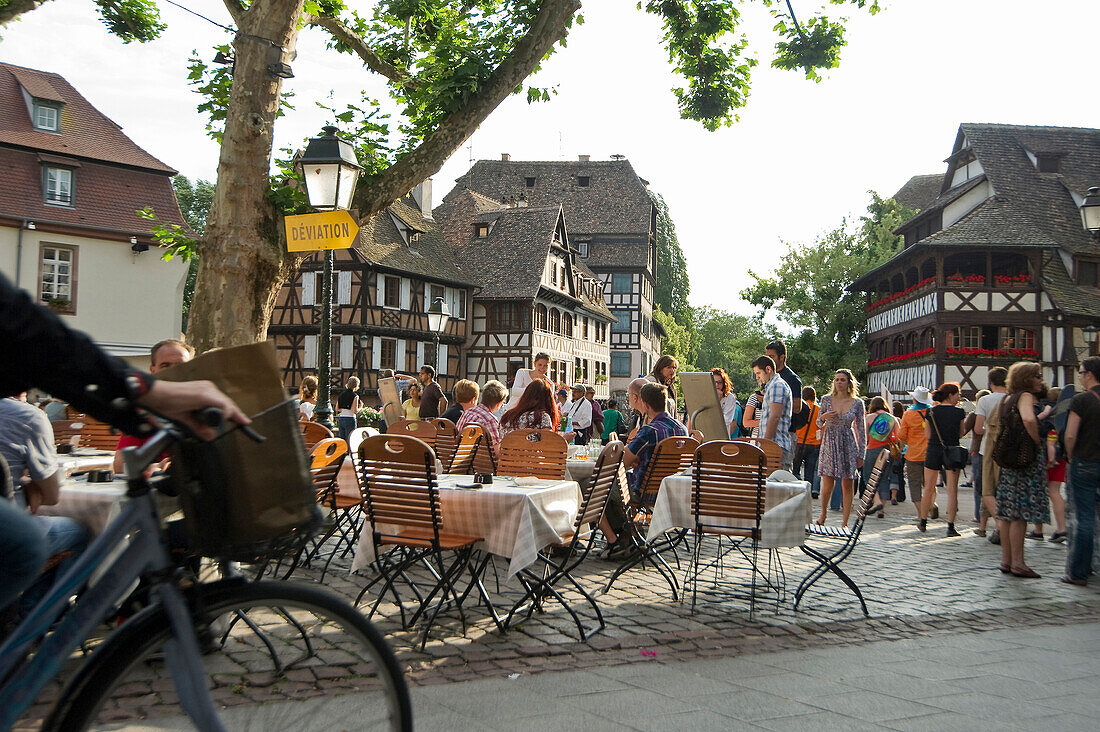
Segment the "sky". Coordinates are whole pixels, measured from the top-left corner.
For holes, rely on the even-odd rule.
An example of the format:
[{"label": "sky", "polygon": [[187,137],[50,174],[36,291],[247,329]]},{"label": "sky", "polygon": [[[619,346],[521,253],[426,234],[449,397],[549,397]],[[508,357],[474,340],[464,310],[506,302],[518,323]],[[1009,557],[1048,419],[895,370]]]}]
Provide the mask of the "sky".
[{"label": "sky", "polygon": [[[584,0],[585,24],[574,26],[566,48],[559,50],[529,83],[556,88],[552,101],[531,105],[521,96],[507,99],[432,179],[437,203],[469,167],[471,159],[572,160],[584,153],[599,161],[621,153],[668,203],[689,268],[692,303],[749,314],[755,310],[738,296],[752,281],[748,271],[767,274],[790,245],[801,245],[865,211],[871,189],[889,197],[913,175],[943,172],[960,122],[1100,127],[1100,97],[1095,84],[1096,32],[1100,25],[1100,1],[1072,0],[1055,3],[1013,0],[882,0],[886,10],[874,17],[852,8],[840,67],[815,84],[798,73],[770,69],[773,39],[767,14],[753,4],[742,13],[752,56],[758,59],[748,104],[736,125],[709,133],[697,123],[680,119],[671,88],[679,84],[661,47],[659,22],[635,9],[636,0]],[[106,33],[87,0],[53,0],[0,31],[0,61],[60,73],[139,145],[190,178],[215,179],[218,147],[204,135],[205,119],[194,110],[201,99],[186,86],[187,62],[194,48],[211,60],[213,45],[228,42],[228,32],[166,3],[160,3],[168,31],[153,43],[126,45]],[[382,85],[353,58],[325,52],[319,30],[303,31],[287,89],[295,93],[294,110],[277,122],[276,147],[299,146],[329,120],[317,101],[340,106],[358,100],[360,89],[381,93]],[[220,1],[180,0],[180,4],[226,26],[232,24]],[[795,12],[810,11],[814,5],[794,0]]]}]

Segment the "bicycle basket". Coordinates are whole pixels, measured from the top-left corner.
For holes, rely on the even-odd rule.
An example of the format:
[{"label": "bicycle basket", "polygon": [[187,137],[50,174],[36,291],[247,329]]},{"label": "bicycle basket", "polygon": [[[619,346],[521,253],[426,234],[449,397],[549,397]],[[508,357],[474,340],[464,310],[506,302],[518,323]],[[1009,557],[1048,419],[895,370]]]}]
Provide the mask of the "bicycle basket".
[{"label": "bicycle basket", "polygon": [[176,381],[204,378],[214,382],[254,418],[252,428],[267,438],[262,444],[253,441],[229,424],[226,432],[213,442],[185,441],[174,446],[171,474],[178,490],[191,549],[200,555],[233,561],[254,562],[295,551],[321,523],[322,515],[317,505],[294,403],[286,400],[275,363],[273,345],[269,342],[210,352],[158,375]]}]

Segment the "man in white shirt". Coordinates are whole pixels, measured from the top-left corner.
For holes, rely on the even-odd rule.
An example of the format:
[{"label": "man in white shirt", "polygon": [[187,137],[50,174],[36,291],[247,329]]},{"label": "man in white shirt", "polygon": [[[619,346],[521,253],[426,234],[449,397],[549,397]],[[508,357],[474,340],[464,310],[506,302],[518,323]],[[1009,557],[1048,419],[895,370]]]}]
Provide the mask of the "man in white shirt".
[{"label": "man in white shirt", "polygon": [[[981,440],[979,447],[979,458],[973,479],[976,502],[975,510],[979,520],[979,526],[976,532],[978,536],[985,536],[988,520],[996,511],[995,489],[999,476],[999,471],[995,469],[986,471],[983,466],[985,457],[991,450],[991,440],[985,439],[987,424],[994,411],[998,409],[1006,393],[1007,368],[996,367],[989,370],[988,383],[991,393],[980,398],[976,403],[973,433],[974,437]],[[994,529],[992,542],[998,532]]]},{"label": "man in white shirt", "polygon": [[591,429],[593,421],[591,403],[585,398],[586,390],[584,385],[579,383],[572,386],[572,398],[562,406],[562,414],[569,416],[574,434],[574,444],[583,445],[587,444],[591,435]]}]

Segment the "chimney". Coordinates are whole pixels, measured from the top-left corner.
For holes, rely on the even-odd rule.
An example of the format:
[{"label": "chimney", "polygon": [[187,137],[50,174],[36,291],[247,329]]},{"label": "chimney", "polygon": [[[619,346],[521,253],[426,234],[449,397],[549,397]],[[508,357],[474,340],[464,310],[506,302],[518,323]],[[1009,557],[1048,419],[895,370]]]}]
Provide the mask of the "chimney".
[{"label": "chimney", "polygon": [[509,153],[502,153],[501,156],[501,160],[505,162],[509,162],[511,159],[511,157]]},{"label": "chimney", "polygon": [[411,194],[424,218],[432,220],[432,179],[428,178],[412,189]]},{"label": "chimney", "polygon": [[590,160],[590,155],[589,155],[583,154],[585,155],[578,155],[578,161],[581,162],[589,162]]}]

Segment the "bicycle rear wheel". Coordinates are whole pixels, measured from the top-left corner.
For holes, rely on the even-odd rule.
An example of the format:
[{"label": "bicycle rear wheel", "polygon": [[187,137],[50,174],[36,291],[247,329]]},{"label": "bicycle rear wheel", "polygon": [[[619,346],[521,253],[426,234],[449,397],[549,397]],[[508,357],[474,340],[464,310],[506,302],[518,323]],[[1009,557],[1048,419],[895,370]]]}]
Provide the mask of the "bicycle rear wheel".
[{"label": "bicycle rear wheel", "polygon": [[[293,583],[230,581],[197,586],[187,594],[204,649],[203,662],[219,717],[228,730],[412,730],[411,709],[405,680],[388,645],[372,624],[343,598],[327,590]],[[140,725],[142,729],[190,729],[194,728],[181,709],[162,648],[172,635],[167,614],[158,606],[135,617],[108,640],[70,682],[43,726],[43,730],[109,730]]]}]

